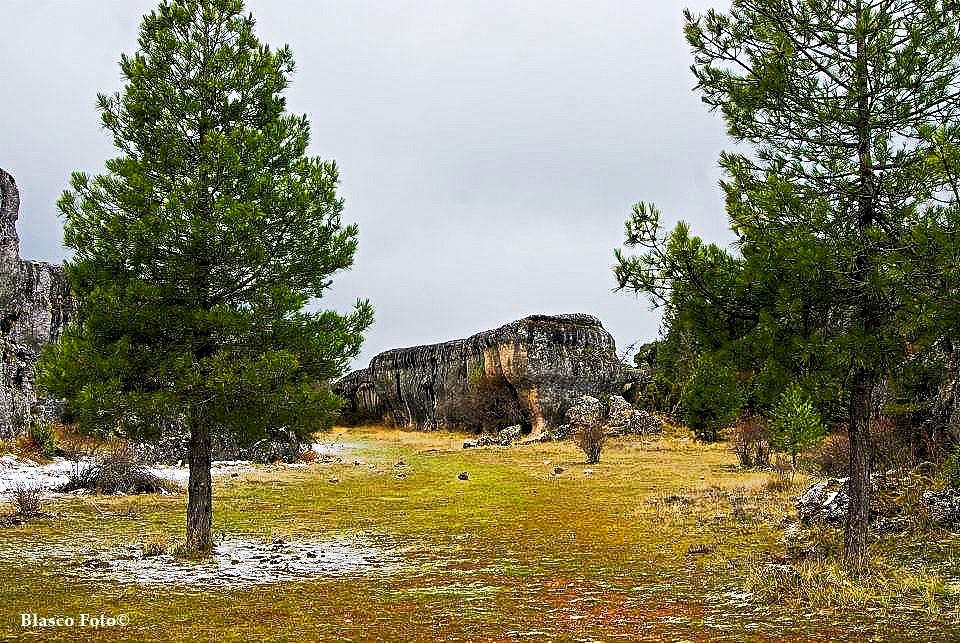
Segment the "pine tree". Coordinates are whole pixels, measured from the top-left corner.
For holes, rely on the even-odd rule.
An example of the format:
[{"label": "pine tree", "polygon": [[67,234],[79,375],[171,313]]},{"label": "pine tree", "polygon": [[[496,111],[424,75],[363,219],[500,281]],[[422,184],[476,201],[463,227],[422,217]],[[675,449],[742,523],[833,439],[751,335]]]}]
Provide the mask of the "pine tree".
[{"label": "pine tree", "polygon": [[798,455],[806,449],[816,444],[823,436],[825,432],[819,414],[811,401],[798,385],[792,385],[782,393],[772,411],[770,421],[770,442],[778,450],[790,454],[793,466],[796,467]]},{"label": "pine tree", "polygon": [[[721,156],[730,226],[738,238],[741,303],[753,311],[757,329],[781,345],[790,345],[781,331],[796,317],[815,311],[809,347],[822,353],[821,368],[842,371],[849,429],[851,489],[843,552],[848,570],[859,574],[867,568],[867,538],[870,495],[870,425],[879,411],[878,393],[914,339],[904,315],[945,299],[941,281],[931,278],[931,238],[948,239],[956,228],[956,211],[942,202],[948,178],[935,161],[938,149],[955,149],[960,119],[960,5],[954,0],[734,0],[728,12],[710,11],[698,17],[686,11],[686,35],[694,54],[693,70],[705,104],[722,112],[733,140],[750,148],[749,153],[726,153]],[[664,262],[640,263],[623,258],[621,272],[660,270]],[[624,286],[645,281],[620,278]]]},{"label": "pine tree", "polygon": [[684,408],[684,420],[700,439],[712,442],[718,440],[721,429],[728,427],[734,423],[742,407],[743,401],[734,369],[710,353],[704,353],[699,359],[693,373],[685,386],[681,401]]},{"label": "pine tree", "polygon": [[306,311],[331,286],[331,274],[351,266],[357,243],[357,227],[341,224],[342,201],[337,195],[337,165],[307,155],[310,132],[307,117],[287,114],[284,93],[295,64],[289,47],[273,49],[256,39],[253,15],[245,14],[242,0],[166,0],[142,20],[137,53],[120,58],[125,86],[120,94],[99,96],[99,111],[120,155],[106,163],[106,173],[92,178],[77,172],[58,205],[65,220],[65,242],[74,253],[66,268],[81,307],[77,323],[46,351],[40,367],[41,383],[49,392],[67,400],[68,411],[84,430],[149,439],[172,427],[189,431],[189,475],[186,532],[187,548],[202,554],[211,550],[212,494],[210,467],[212,433],[228,433],[248,441],[278,431],[303,437],[330,426],[340,402],[328,385],[359,351],[363,332],[372,320],[372,308],[362,301],[350,315]]}]

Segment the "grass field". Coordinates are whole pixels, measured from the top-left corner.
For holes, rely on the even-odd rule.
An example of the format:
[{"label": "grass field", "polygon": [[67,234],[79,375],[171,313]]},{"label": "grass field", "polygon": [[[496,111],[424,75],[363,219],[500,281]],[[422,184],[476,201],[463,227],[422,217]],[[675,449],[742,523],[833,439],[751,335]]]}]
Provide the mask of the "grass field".
[{"label": "grass field", "polygon": [[[255,538],[326,539],[357,537],[390,553],[393,563],[381,569],[241,587],[154,586],[122,583],[85,563],[93,553],[119,545],[150,542],[181,533],[185,496],[65,497],[50,502],[46,510],[56,516],[0,530],[0,640],[505,640],[937,640],[960,639],[958,539],[948,533],[881,540],[873,545],[880,570],[874,578],[852,584],[831,563],[836,534],[821,534],[818,547],[826,557],[802,562],[800,584],[771,587],[758,570],[785,559],[784,535],[797,489],[777,487],[768,472],[741,472],[723,446],[705,446],[681,437],[608,444],[600,464],[587,467],[573,445],[560,443],[500,449],[461,450],[462,435],[366,429],[337,429],[335,438],[354,445],[340,463],[315,464],[299,469],[264,468],[216,483],[214,528],[218,534]],[[128,626],[102,629],[20,627],[20,613],[127,615]]]}]

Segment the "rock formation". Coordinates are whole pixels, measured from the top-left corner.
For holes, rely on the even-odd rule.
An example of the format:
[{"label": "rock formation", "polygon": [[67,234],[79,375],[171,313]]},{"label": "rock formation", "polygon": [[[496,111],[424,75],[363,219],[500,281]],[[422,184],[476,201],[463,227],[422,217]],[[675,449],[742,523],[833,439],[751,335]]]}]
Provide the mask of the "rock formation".
[{"label": "rock formation", "polygon": [[427,429],[451,426],[451,403],[468,392],[475,373],[505,381],[523,409],[526,427],[535,436],[558,425],[571,401],[584,394],[627,393],[640,373],[623,365],[616,357],[614,340],[597,319],[587,314],[557,315],[534,315],[468,338],[438,344],[390,350],[374,357],[367,368],[353,372],[335,384],[334,390],[346,400],[345,416]]},{"label": "rock formation", "polygon": [[554,431],[553,438],[562,439],[575,435],[581,427],[599,424],[604,425],[606,436],[647,436],[663,433],[663,423],[655,416],[644,410],[635,408],[620,395],[612,395],[604,402],[590,395],[584,395],[574,401],[565,414],[565,422]]},{"label": "rock formation", "polygon": [[18,189],[12,176],[0,169],[0,438],[9,437],[18,433],[28,424],[31,417],[45,413],[45,402],[39,399],[34,388],[34,370],[39,353],[43,345],[58,338],[64,326],[73,313],[75,305],[63,267],[42,262],[22,260],[19,255],[19,243],[16,228],[20,202]]}]

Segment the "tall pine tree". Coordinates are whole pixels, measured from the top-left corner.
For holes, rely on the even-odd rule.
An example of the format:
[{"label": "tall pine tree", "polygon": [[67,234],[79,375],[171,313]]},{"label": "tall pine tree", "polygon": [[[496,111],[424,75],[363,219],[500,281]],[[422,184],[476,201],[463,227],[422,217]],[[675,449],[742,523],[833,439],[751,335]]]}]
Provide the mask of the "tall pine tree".
[{"label": "tall pine tree", "polygon": [[[695,55],[693,68],[704,103],[722,112],[733,140],[750,147],[749,153],[726,153],[721,156],[731,228],[738,238],[740,277],[737,303],[752,312],[755,333],[787,345],[782,330],[793,327],[790,340],[801,336],[807,347],[823,351],[819,366],[841,371],[851,449],[850,462],[851,489],[844,550],[848,570],[858,574],[867,568],[867,535],[870,499],[870,425],[879,411],[878,394],[913,342],[903,312],[924,310],[947,294],[929,279],[932,255],[950,245],[948,230],[955,230],[955,210],[943,205],[947,174],[932,161],[939,136],[955,144],[960,113],[960,5],[954,0],[734,0],[729,11],[686,16],[686,35]],[[655,243],[649,208],[638,208],[628,225],[628,245],[659,248],[640,257],[619,256],[618,276],[623,287],[670,287],[654,279],[679,264],[683,274],[683,258]]]},{"label": "tall pine tree", "polygon": [[279,430],[301,436],[329,427],[340,402],[328,385],[359,351],[363,332],[372,321],[372,307],[361,301],[350,315],[307,311],[309,303],[331,287],[331,274],[351,266],[357,243],[357,227],[341,224],[342,201],[337,195],[337,166],[307,155],[310,132],[307,117],[287,114],[283,95],[295,65],[289,48],[272,49],[256,39],[253,16],[244,14],[243,0],[166,0],[142,20],[137,53],[120,58],[125,86],[120,94],[98,97],[103,126],[110,132],[120,155],[106,162],[106,173],[93,178],[77,172],[58,205],[66,220],[65,241],[74,254],[66,269],[81,306],[77,323],[43,355],[40,383],[52,394],[67,399],[68,409],[83,429],[148,439],[173,426],[189,431],[189,474],[186,533],[187,547],[201,554],[211,550],[212,492],[210,468],[212,433],[228,433],[248,441]]}]

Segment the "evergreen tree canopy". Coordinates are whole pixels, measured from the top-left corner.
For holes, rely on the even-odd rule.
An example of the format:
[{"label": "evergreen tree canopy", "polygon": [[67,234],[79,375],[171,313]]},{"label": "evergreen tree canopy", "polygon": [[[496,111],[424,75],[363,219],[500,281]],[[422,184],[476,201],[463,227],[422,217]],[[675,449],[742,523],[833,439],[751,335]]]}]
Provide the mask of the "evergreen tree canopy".
[{"label": "evergreen tree canopy", "polygon": [[938,270],[956,255],[957,207],[950,176],[957,176],[957,142],[960,138],[960,9],[956,0],[733,0],[729,12],[686,13],[686,35],[694,54],[693,72],[705,103],[723,114],[731,137],[746,150],[721,155],[728,217],[735,236],[739,275],[727,297],[717,297],[716,282],[694,279],[695,257],[688,248],[670,246],[645,208],[637,208],[627,227],[627,244],[645,250],[640,257],[619,256],[618,277],[622,287],[651,292],[661,301],[676,301],[678,289],[697,288],[699,297],[721,315],[734,315],[748,324],[742,336],[769,350],[771,390],[781,389],[785,373],[813,377],[824,396],[834,389],[836,407],[845,406],[851,446],[851,503],[844,551],[851,571],[866,568],[866,534],[869,500],[869,425],[878,411],[877,392],[921,337],[930,337],[932,310],[957,297]]},{"label": "evergreen tree canopy", "polygon": [[[351,265],[357,244],[357,227],[342,224],[336,164],[307,155],[311,129],[305,116],[287,114],[284,94],[295,65],[289,48],[272,49],[255,38],[253,16],[244,14],[243,0],[167,0],[142,20],[137,53],[122,56],[120,65],[125,84],[121,93],[98,97],[103,123],[120,154],[106,163],[106,173],[92,178],[77,172],[60,201],[67,246],[74,251],[66,269],[80,304],[78,320],[43,356],[40,382],[51,394],[67,399],[68,409],[84,430],[152,438],[171,424],[191,431],[191,505],[209,491],[210,431],[230,432],[248,441],[277,430],[303,435],[329,427],[340,402],[327,386],[359,351],[363,331],[372,321],[372,307],[361,301],[350,315],[307,311],[307,305],[331,287],[330,275]],[[209,519],[204,534],[187,541],[202,550],[209,548]],[[206,467],[206,492],[194,484]]]},{"label": "evergreen tree canopy", "polygon": [[770,442],[776,449],[790,454],[795,467],[798,455],[806,449],[815,444],[825,434],[819,415],[814,406],[798,385],[794,384],[787,388],[780,396],[771,414],[770,429]]}]

